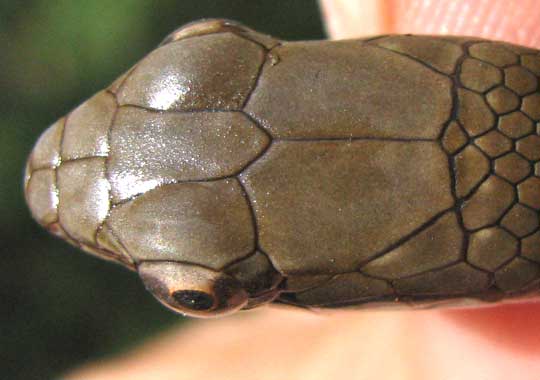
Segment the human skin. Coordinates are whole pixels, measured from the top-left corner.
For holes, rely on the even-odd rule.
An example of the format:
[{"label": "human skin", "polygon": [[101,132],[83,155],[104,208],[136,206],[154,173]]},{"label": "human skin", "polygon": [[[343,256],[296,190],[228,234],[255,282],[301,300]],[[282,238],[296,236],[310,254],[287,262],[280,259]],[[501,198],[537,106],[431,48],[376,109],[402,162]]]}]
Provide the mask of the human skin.
[{"label": "human skin", "polygon": [[[283,307],[267,307],[221,319],[199,321],[175,331],[171,331],[122,356],[103,363],[95,363],[74,371],[64,378],[71,380],[155,379],[168,380],[193,379],[350,379],[481,379],[493,380],[515,378],[526,380],[538,379],[540,371],[540,302],[528,302],[469,309],[377,311],[333,311],[315,312]],[[387,33],[412,33],[474,35],[540,48],[540,12],[536,0],[445,0],[441,1],[417,0],[363,1],[323,0],[321,4],[329,35],[334,38],[348,38]]]}]

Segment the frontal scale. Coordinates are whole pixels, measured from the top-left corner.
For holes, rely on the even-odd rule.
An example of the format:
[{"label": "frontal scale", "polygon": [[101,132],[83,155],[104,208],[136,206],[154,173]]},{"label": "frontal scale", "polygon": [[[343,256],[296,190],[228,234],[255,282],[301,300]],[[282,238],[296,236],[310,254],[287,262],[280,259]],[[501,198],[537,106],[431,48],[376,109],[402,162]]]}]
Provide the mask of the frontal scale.
[{"label": "frontal scale", "polygon": [[338,307],[383,304],[427,304],[463,301],[491,301],[538,295],[540,280],[540,56],[539,51],[505,43],[463,37],[383,36],[361,40],[292,42],[280,41],[226,20],[207,20],[182,27],[105,90],[94,96],[42,133],[28,161],[25,184],[26,200],[36,220],[54,233],[86,251],[119,262],[138,272],[147,287],[166,307],[191,316],[216,316],[274,301],[308,307]]}]

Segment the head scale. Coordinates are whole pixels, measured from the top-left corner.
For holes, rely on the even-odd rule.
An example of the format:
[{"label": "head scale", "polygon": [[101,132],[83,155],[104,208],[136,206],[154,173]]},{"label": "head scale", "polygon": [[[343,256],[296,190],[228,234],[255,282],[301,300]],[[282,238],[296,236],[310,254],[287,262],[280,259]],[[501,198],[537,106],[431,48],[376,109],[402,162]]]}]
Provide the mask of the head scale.
[{"label": "head scale", "polygon": [[256,234],[251,207],[242,184],[237,175],[268,148],[272,138],[241,110],[254,85],[268,47],[277,41],[226,20],[207,20],[189,25],[172,33],[161,45],[105,90],[98,93],[46,130],[36,144],[29,158],[25,176],[25,191],[27,202],[35,219],[52,232],[85,251],[120,263],[138,272],[148,289],[166,306],[183,314],[200,317],[217,316],[270,301],[279,294],[277,288],[281,278],[265,255],[256,250]]}]

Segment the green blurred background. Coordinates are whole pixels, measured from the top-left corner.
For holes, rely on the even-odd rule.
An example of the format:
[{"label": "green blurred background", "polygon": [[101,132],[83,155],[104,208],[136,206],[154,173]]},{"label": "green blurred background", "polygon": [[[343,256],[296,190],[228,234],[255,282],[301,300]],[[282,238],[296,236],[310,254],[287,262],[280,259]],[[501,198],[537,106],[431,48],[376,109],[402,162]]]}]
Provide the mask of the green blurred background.
[{"label": "green blurred background", "polygon": [[81,253],[67,244],[49,235],[31,220],[22,196],[22,171],[26,157],[41,132],[51,123],[110,82],[153,48],[170,32],[182,24],[204,17],[223,17],[238,20],[258,30],[287,39],[310,39],[324,37],[316,0],[275,1],[146,0],[84,1],[50,0],[0,0],[0,168],[2,176],[0,187],[1,258],[0,275],[0,379],[42,380],[56,377],[68,368],[126,350],[152,335],[184,320],[163,308],[144,289],[136,275],[118,266]]}]

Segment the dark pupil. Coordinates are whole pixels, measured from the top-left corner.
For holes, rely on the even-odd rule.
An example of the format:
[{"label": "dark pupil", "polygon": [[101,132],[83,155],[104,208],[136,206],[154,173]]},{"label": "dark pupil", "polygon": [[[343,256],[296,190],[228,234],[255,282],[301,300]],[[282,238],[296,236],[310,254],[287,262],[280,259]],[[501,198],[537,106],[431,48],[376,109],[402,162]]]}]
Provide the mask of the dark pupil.
[{"label": "dark pupil", "polygon": [[213,305],[213,298],[206,293],[200,291],[186,290],[178,291],[173,293],[173,298],[181,305],[187,308],[194,310],[205,310],[210,309]]}]

